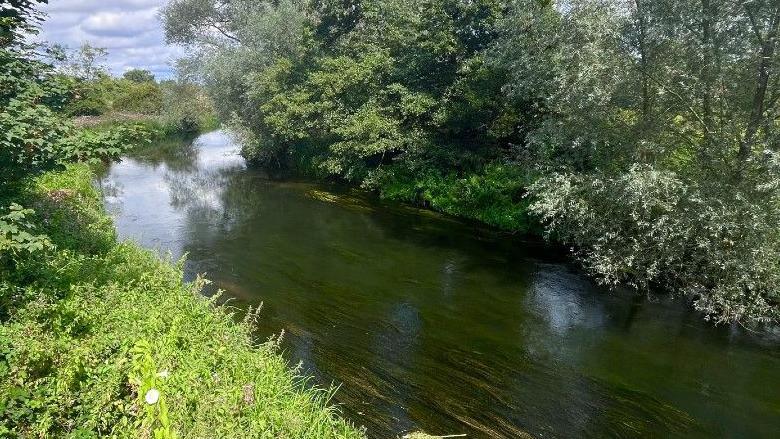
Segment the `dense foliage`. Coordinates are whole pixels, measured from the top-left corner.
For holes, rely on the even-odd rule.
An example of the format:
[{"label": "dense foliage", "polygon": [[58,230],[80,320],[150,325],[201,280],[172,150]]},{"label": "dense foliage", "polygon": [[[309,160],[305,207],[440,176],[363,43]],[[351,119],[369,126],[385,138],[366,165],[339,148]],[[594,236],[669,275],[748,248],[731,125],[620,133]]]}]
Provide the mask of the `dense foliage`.
[{"label": "dense foliage", "polygon": [[[8,33],[9,39],[0,50],[0,132],[0,170],[0,182],[3,186],[4,192],[8,191],[25,177],[56,168],[73,161],[97,161],[117,158],[122,151],[136,142],[148,140],[148,133],[140,126],[124,125],[108,130],[77,130],[64,110],[76,100],[76,78],[58,73],[52,66],[41,61],[36,46],[25,45],[21,34]],[[29,33],[36,29],[29,24],[16,26]],[[16,21],[36,15],[32,12],[25,13],[15,17]],[[33,11],[34,2],[23,2],[28,11]]]},{"label": "dense foliage", "polygon": [[[181,268],[131,244],[117,244],[113,224],[103,211],[90,169],[84,165],[69,165],[64,171],[44,174],[30,183],[22,200],[42,214],[34,218],[40,230],[45,226],[52,245],[42,252],[17,254],[15,269],[0,274],[0,437],[107,437],[204,438],[208,437],[309,438],[358,438],[363,436],[324,406],[329,393],[307,389],[276,351],[276,340],[256,346],[250,336],[250,319],[238,325],[227,308],[215,308],[215,302],[200,295],[204,281],[183,284]],[[148,402],[153,393],[157,401]]]},{"label": "dense foliage", "polygon": [[[0,56],[0,315],[0,438],[55,437],[87,438],[106,437],[171,439],[181,437],[343,438],[362,437],[362,433],[334,415],[325,404],[329,393],[307,388],[276,352],[276,340],[256,346],[250,335],[251,311],[244,323],[237,323],[232,315],[199,294],[205,280],[185,285],[181,268],[131,244],[117,243],[113,224],[103,209],[90,164],[118,157],[127,148],[150,137],[146,125],[126,124],[76,128],[67,110],[79,101],[86,80],[151,85],[145,75],[133,74],[119,81],[98,73],[94,78],[77,77],[42,62],[40,47],[24,44],[23,37],[35,31],[35,1],[16,0],[0,5],[2,25]],[[177,101],[178,128],[198,129],[197,108],[186,108],[189,98],[200,96],[199,87],[173,82],[167,99]]]},{"label": "dense foliage", "polygon": [[[525,140],[527,163],[543,171],[541,179],[529,189],[536,198],[532,208],[562,240],[576,246],[584,263],[604,282],[663,287],[689,296],[697,308],[718,322],[777,322],[780,315],[780,238],[777,227],[780,210],[777,134],[780,58],[775,54],[780,26],[780,4],[774,1],[638,1],[624,2],[576,1],[565,9],[554,9],[529,2],[512,15],[509,21],[536,30],[528,33],[508,32],[496,48],[498,61],[513,73],[507,91],[522,96],[542,91],[545,106],[552,114]],[[552,41],[545,53],[532,50]]]},{"label": "dense foliage", "polygon": [[597,278],[610,285],[629,283],[642,289],[659,288],[688,296],[708,316],[720,322],[777,322],[779,315],[778,275],[778,170],[776,166],[780,60],[776,53],[780,28],[780,3],[768,0],[470,0],[294,0],[264,1],[172,0],[163,13],[168,39],[192,49],[191,64],[215,100],[217,109],[244,136],[246,157],[258,163],[348,180],[392,198],[408,200],[514,231],[529,231],[529,213],[543,222],[551,236],[571,245]]},{"label": "dense foliage", "polygon": [[162,129],[165,134],[191,134],[214,128],[217,124],[212,103],[198,84],[181,78],[158,81],[150,71],[141,69],[132,69],[125,72],[121,78],[111,76],[103,63],[104,59],[108,54],[108,50],[85,43],[76,50],[59,45],[53,45],[47,48],[47,56],[53,60],[58,74],[72,81],[72,95],[63,111],[72,116],[85,116],[84,120],[108,121],[121,120],[141,120]]},{"label": "dense foliage", "polygon": [[351,1],[207,2],[183,0],[170,2],[164,13],[169,40],[190,45],[196,54],[192,62],[214,98],[222,119],[233,121],[245,138],[245,156],[256,163],[342,178],[382,192],[385,197],[411,200],[510,229],[526,229],[527,221],[522,183],[525,174],[504,166],[511,158],[510,145],[521,141],[521,113],[505,99],[502,89],[506,76],[488,65],[485,51],[498,35],[497,23],[506,8],[502,1]]}]

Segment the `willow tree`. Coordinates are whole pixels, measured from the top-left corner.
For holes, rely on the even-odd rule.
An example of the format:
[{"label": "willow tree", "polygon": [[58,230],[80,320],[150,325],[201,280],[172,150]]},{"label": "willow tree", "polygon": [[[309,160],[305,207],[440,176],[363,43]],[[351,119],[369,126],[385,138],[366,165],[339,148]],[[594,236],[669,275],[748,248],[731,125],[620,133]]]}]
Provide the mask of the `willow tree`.
[{"label": "willow tree", "polygon": [[506,87],[507,93],[533,96],[547,115],[526,145],[531,164],[547,175],[530,189],[536,200],[532,208],[548,225],[550,231],[576,247],[582,260],[603,282],[612,285],[628,283],[645,290],[661,288],[689,296],[698,308],[717,321],[776,322],[780,313],[780,238],[776,225],[780,217],[777,128],[780,90],[780,62],[777,55],[780,4],[772,1],[695,0],[679,1],[630,1],[576,0],[557,2],[519,1],[513,15],[504,23],[505,35],[496,48],[495,58],[513,77]]}]

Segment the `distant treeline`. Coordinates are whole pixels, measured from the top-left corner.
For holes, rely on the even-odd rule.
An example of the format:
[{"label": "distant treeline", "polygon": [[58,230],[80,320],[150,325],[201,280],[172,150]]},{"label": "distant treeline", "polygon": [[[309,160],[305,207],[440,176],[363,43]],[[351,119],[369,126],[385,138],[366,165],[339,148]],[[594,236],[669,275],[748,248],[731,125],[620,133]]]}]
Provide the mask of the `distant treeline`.
[{"label": "distant treeline", "polygon": [[138,119],[158,122],[168,133],[193,133],[216,126],[215,112],[212,103],[200,85],[180,78],[157,81],[151,71],[136,68],[125,71],[121,77],[112,76],[103,61],[109,52],[105,49],[85,43],[75,50],[59,45],[45,46],[45,58],[51,62],[57,75],[67,78],[71,84],[68,102],[63,108],[64,113],[71,116],[98,116],[111,121]]}]

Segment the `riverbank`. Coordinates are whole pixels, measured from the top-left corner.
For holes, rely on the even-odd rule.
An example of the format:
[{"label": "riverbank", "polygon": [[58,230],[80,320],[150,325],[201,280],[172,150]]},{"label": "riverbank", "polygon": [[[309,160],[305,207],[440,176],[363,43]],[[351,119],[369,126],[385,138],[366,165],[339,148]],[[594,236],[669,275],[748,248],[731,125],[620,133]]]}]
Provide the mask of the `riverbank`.
[{"label": "riverbank", "polygon": [[212,114],[202,115],[196,119],[188,120],[166,117],[160,115],[126,112],[112,112],[96,116],[79,116],[71,118],[74,126],[80,129],[107,130],[117,126],[134,124],[142,126],[151,133],[154,140],[160,140],[169,137],[193,137],[197,134],[214,130],[218,128],[220,124],[219,120]]},{"label": "riverbank", "polygon": [[257,150],[250,144],[251,140],[243,139],[241,154],[251,166],[278,176],[316,180],[325,183],[335,183],[368,191],[380,199],[404,204],[445,214],[453,217],[483,225],[504,233],[540,238],[544,236],[543,227],[538,218],[531,214],[529,208],[531,200],[527,195],[527,189],[537,179],[529,172],[520,168],[499,163],[492,163],[467,172],[447,172],[431,168],[409,169],[397,164],[384,166],[370,182],[352,179],[336,174],[325,172],[322,164],[323,158],[313,155],[308,147],[292,148],[284,160],[269,160],[259,159]]},{"label": "riverbank", "polygon": [[37,233],[46,234],[51,243],[44,252],[17,253],[3,261],[0,285],[0,434],[9,437],[58,437],[76,435],[83,437],[232,437],[359,438],[362,433],[341,419],[327,403],[331,392],[307,389],[305,382],[276,352],[278,340],[256,345],[250,337],[251,320],[236,324],[228,308],[219,307],[198,293],[206,281],[183,283],[181,265],[162,260],[131,243],[118,243],[112,222],[103,209],[99,194],[92,184],[93,174],[86,165],[69,165],[65,171],[48,173],[31,180],[14,200],[37,211],[28,221]]}]

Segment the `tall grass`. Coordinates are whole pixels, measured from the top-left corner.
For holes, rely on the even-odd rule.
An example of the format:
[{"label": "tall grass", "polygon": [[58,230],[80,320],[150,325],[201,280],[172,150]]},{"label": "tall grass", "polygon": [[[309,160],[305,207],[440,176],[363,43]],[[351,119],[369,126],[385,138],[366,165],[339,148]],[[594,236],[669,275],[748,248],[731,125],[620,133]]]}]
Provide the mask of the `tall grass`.
[{"label": "tall grass", "polygon": [[183,283],[181,265],[163,260],[131,243],[117,243],[112,223],[103,211],[88,167],[74,164],[62,172],[47,174],[30,183],[22,196],[24,205],[35,208],[38,230],[46,232],[56,247],[42,253],[15,256],[0,269],[0,437],[144,437],[221,438],[236,437],[269,438],[361,438],[363,432],[344,421],[327,402],[331,392],[310,389],[279,355],[274,340],[256,346],[250,335],[250,322],[238,322],[229,311],[198,294],[205,281]]}]

